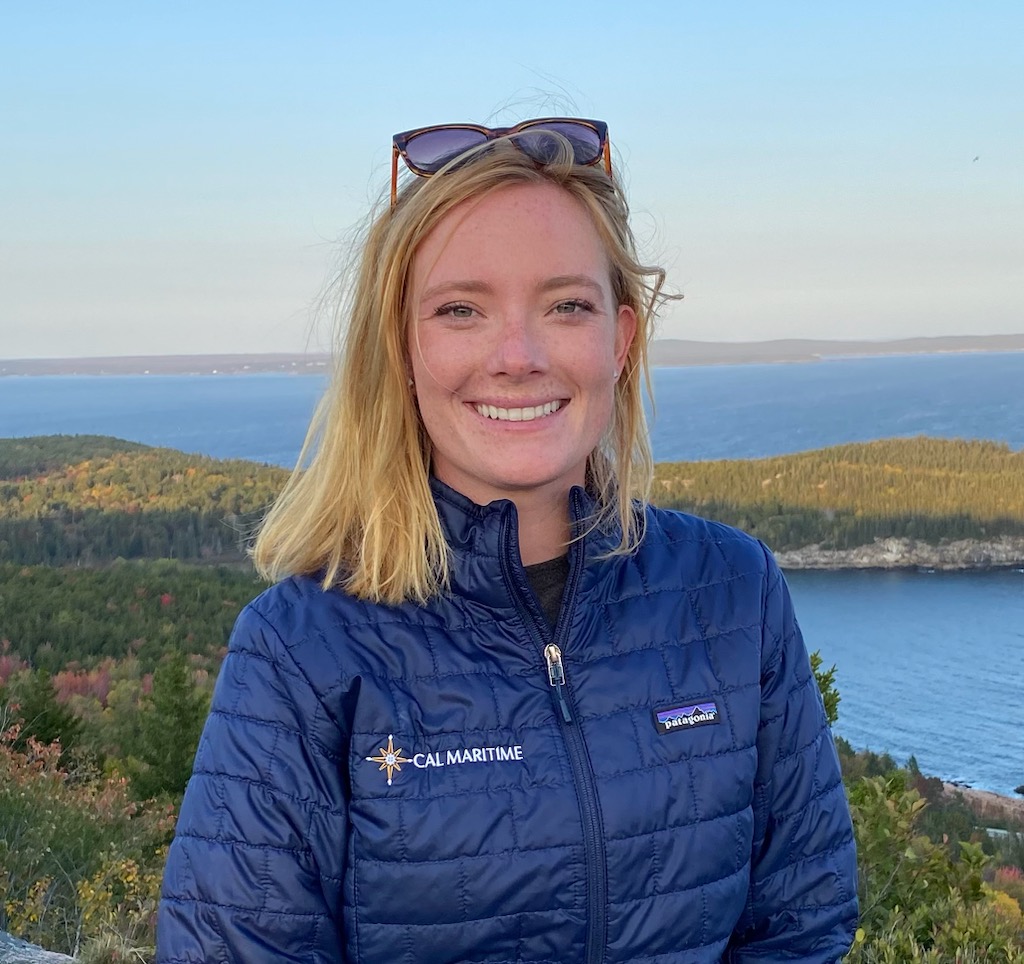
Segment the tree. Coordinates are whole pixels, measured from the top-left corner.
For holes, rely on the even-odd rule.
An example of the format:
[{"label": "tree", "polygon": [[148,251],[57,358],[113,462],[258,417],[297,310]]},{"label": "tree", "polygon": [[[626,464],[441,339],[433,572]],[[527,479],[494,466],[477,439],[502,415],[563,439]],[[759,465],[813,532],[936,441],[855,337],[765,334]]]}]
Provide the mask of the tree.
[{"label": "tree", "polygon": [[174,652],[164,660],[154,673],[152,691],[142,699],[136,745],[123,748],[127,755],[127,767],[132,783],[132,792],[139,799],[150,799],[164,794],[179,799],[191,774],[194,757],[208,706],[205,694],[195,686],[185,655]]},{"label": "tree", "polygon": [[847,788],[857,841],[861,924],[846,964],[950,964],[954,963],[1019,964],[1023,959],[1019,908],[1006,916],[1006,908],[983,882],[988,859],[976,843],[960,843],[957,855],[921,834],[919,822],[928,805],[916,790],[906,786],[907,772],[902,770],[888,777],[860,778]]},{"label": "tree", "polygon": [[0,687],[0,699],[9,707],[8,714],[21,721],[21,727],[13,748],[22,752],[27,746],[30,738],[46,745],[56,742],[60,743],[62,759],[80,744],[82,733],[82,722],[67,708],[59,702],[50,675],[43,669],[13,677],[5,686]]},{"label": "tree", "polygon": [[818,650],[810,654],[810,664],[823,700],[827,720],[830,726],[834,726],[838,718],[838,706],[841,700],[839,693],[835,686],[836,667],[834,663],[827,671],[821,669],[823,660]]}]

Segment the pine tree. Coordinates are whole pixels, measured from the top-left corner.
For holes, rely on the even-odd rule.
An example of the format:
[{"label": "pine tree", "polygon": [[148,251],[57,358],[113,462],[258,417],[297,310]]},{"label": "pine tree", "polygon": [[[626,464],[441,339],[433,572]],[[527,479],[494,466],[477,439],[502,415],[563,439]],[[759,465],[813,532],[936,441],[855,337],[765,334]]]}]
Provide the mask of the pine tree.
[{"label": "pine tree", "polygon": [[810,663],[822,700],[829,726],[834,726],[838,719],[838,708],[841,698],[835,683],[837,668],[834,664],[827,670],[821,669],[823,661],[819,651],[817,650],[810,654]]},{"label": "pine tree", "polygon": [[73,713],[59,702],[50,675],[42,668],[18,678],[12,678],[5,687],[0,687],[0,701],[13,709],[12,717],[21,722],[21,729],[14,746],[20,750],[26,748],[28,740],[32,738],[43,744],[60,743],[63,757],[81,743],[82,723]]},{"label": "pine tree", "polygon": [[124,748],[128,753],[128,768],[132,781],[132,793],[141,800],[163,795],[180,798],[189,779],[198,742],[207,710],[206,696],[194,686],[185,655],[175,652],[166,658],[154,672],[152,690],[142,701],[137,745]]}]

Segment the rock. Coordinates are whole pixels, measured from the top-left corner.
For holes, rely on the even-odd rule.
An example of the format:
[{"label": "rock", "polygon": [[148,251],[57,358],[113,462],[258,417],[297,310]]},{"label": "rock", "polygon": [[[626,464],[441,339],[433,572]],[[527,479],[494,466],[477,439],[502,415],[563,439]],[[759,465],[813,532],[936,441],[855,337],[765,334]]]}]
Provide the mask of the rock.
[{"label": "rock", "polygon": [[65,955],[48,951],[18,939],[6,932],[0,930],[0,964],[61,964],[61,962],[72,962],[74,959]]},{"label": "rock", "polygon": [[943,791],[946,796],[960,796],[980,821],[996,821],[1006,823],[1024,829],[1024,801],[989,791],[973,789],[962,784],[947,782],[943,784]]},{"label": "rock", "polygon": [[842,550],[822,548],[818,545],[775,553],[781,568],[795,570],[805,569],[828,570],[857,569],[931,569],[947,571],[979,569],[996,569],[1024,567],[1024,537],[1003,536],[990,541],[968,540],[944,541],[937,545],[906,538],[878,538],[871,544]]}]

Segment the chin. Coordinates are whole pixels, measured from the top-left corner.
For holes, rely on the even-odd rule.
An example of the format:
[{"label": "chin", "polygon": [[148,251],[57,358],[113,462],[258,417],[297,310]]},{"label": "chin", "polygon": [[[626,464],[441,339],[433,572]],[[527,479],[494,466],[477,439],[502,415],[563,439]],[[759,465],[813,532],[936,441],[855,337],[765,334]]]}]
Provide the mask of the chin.
[{"label": "chin", "polygon": [[537,471],[535,472],[521,472],[494,478],[491,484],[495,490],[506,492],[511,497],[518,493],[528,493],[533,491],[555,487],[561,487],[567,493],[575,483],[572,473],[553,471],[549,472]]}]

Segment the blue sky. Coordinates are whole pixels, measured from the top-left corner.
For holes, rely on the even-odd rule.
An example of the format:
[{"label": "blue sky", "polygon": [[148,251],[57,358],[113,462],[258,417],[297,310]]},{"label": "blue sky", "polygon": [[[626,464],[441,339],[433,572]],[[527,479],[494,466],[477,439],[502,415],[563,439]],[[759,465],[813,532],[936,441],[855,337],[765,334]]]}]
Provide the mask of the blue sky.
[{"label": "blue sky", "polygon": [[562,111],[606,119],[646,257],[667,265],[671,284],[686,297],[664,317],[660,335],[721,341],[800,337],[852,338],[1024,331],[1024,5],[1017,1],[972,3],[652,2],[400,4],[179,2],[5,3],[0,34],[0,357],[302,350],[329,344],[329,321],[316,306],[349,234],[387,183],[392,132],[448,120],[508,121]]}]

